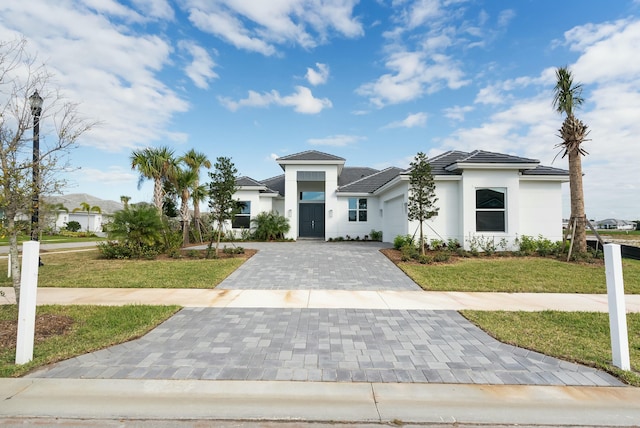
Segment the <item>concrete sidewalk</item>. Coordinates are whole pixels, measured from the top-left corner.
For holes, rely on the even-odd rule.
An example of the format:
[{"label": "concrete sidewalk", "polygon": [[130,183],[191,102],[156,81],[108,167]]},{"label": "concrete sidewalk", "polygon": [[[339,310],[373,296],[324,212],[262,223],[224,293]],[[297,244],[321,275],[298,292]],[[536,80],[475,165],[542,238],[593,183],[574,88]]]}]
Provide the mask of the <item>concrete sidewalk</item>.
[{"label": "concrete sidewalk", "polygon": [[[301,308],[443,310],[482,310],[537,311],[546,310],[571,311],[608,312],[607,294],[517,293],[469,292],[439,292],[395,290],[256,290],[209,289],[146,289],[124,288],[45,288],[37,290],[37,301],[39,305],[57,304],[64,305],[123,305],[130,304],[177,305],[185,307],[254,308]],[[640,295],[625,295],[627,312],[640,312]],[[0,287],[6,296],[5,304],[15,303],[14,290],[9,287]]]},{"label": "concrete sidewalk", "polygon": [[170,421],[181,426],[215,426],[217,421],[285,421],[326,422],[329,427],[339,422],[354,426],[364,423],[391,425],[422,424],[465,426],[471,424],[557,426],[635,426],[640,420],[640,388],[559,387],[555,386],[487,386],[434,384],[422,385],[411,384],[207,381],[42,379],[0,379],[0,420],[32,420],[35,424],[44,418],[69,419],[68,426],[95,425],[92,421],[119,420],[122,427],[140,421]]}]

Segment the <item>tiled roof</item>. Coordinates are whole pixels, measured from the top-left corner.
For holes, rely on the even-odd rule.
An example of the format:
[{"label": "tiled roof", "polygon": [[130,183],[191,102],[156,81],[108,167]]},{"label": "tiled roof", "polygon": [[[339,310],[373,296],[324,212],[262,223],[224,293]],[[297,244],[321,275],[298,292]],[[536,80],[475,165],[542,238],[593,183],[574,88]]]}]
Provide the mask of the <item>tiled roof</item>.
[{"label": "tiled roof", "polygon": [[349,184],[339,187],[338,192],[371,193],[378,189],[399,175],[404,170],[394,167],[390,167],[376,173],[360,179]]},{"label": "tiled roof", "polygon": [[276,176],[262,181],[262,184],[266,186],[270,189],[278,193],[283,197],[285,193],[285,178],[284,174],[282,175]]},{"label": "tiled roof", "polygon": [[523,175],[538,175],[555,176],[568,175],[569,171],[567,170],[551,167],[539,165],[533,169],[529,169],[522,171]]},{"label": "tiled roof", "polygon": [[297,161],[340,161],[344,162],[345,159],[337,156],[326,153],[312,150],[302,152],[281,157],[275,160],[278,162],[281,161],[288,161],[292,160]]},{"label": "tiled roof", "polygon": [[[450,165],[457,162],[459,159],[467,157],[469,153],[458,151],[449,151],[434,157],[427,160],[431,166],[432,175],[460,175],[462,172],[451,172],[446,170],[445,168]],[[409,173],[409,169],[404,172]]]},{"label": "tiled roof", "polygon": [[459,159],[457,163],[539,163],[539,160],[526,158],[505,154],[485,151],[483,150],[475,150],[463,159]]},{"label": "tiled roof", "polygon": [[265,185],[247,176],[243,176],[236,179],[236,185],[239,186],[250,186],[261,187]]},{"label": "tiled roof", "polygon": [[344,167],[338,179],[338,186],[343,186],[365,177],[369,176],[378,172],[378,170],[372,168],[364,167]]},{"label": "tiled roof", "polygon": [[[539,164],[539,160],[480,150],[471,152],[455,151],[449,151],[429,159],[433,176],[452,175],[462,175],[462,170],[450,170],[446,168],[457,163],[510,164]],[[400,174],[408,174],[409,170],[392,167],[379,171],[375,169],[366,167],[344,167],[338,180],[338,192],[371,193],[383,186]],[[344,161],[343,158],[316,151],[308,151],[283,157],[277,160],[337,160]],[[523,175],[534,176],[559,176],[568,175],[568,171],[562,169],[538,165],[532,169],[523,169]],[[284,197],[285,188],[284,174],[258,182]]]}]

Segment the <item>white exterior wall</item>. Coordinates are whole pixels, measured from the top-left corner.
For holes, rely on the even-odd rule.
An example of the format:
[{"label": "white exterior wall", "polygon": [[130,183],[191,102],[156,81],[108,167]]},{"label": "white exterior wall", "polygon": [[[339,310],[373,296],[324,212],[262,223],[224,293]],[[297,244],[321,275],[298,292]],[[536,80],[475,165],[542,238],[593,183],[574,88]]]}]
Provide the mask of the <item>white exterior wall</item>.
[{"label": "white exterior wall", "polygon": [[[423,232],[428,242],[434,239],[447,241],[450,239],[457,239],[460,244],[464,244],[464,237],[462,223],[463,218],[460,206],[461,199],[460,196],[462,181],[457,177],[455,178],[435,179],[437,202],[434,204],[439,208],[438,215],[425,222],[423,228]],[[409,224],[408,233],[412,235],[415,234],[417,240],[419,237],[419,222],[412,220]]]},{"label": "white exterior wall", "polygon": [[379,195],[380,205],[382,211],[381,228],[384,242],[393,242],[396,236],[401,235],[406,235],[408,232],[408,228],[406,204],[408,200],[407,192],[408,190],[408,182],[401,182],[391,188],[386,190]]},{"label": "white exterior wall", "polygon": [[[464,239],[459,242],[469,249],[469,239],[476,237],[483,239],[493,238],[497,244],[501,239],[505,238],[512,244],[520,231],[520,194],[519,171],[513,170],[465,169],[462,176],[461,195],[462,233]],[[506,212],[505,232],[476,232],[476,192],[477,188],[502,188],[506,190],[505,200]]]},{"label": "white exterior wall", "polygon": [[562,182],[555,182],[532,180],[522,180],[520,183],[520,225],[519,236],[525,235],[535,237],[541,235],[553,241],[558,241],[562,240]]},{"label": "white exterior wall", "polygon": [[259,206],[254,215],[254,212],[253,205],[252,208],[251,216],[253,217],[256,215],[260,212],[270,212],[274,210],[273,203],[274,198],[272,196],[266,197],[261,194],[259,194]]},{"label": "white exterior wall", "polygon": [[[365,235],[370,235],[371,230],[382,231],[382,217],[380,211],[380,206],[379,199],[375,196],[366,194],[358,195],[340,195],[337,199],[337,208],[333,213],[333,219],[335,224],[335,228],[332,234],[326,234],[327,238],[347,237],[347,235],[354,240],[357,237],[363,240]],[[350,198],[362,199],[367,199],[367,222],[362,222],[358,221],[350,222],[348,218],[349,207],[348,202]]]},{"label": "white exterior wall", "polygon": [[102,222],[103,220],[102,215],[94,212],[88,215],[85,213],[76,212],[78,213],[61,213],[58,218],[56,222],[56,226],[58,230],[66,225],[69,221],[76,221],[80,223],[81,227],[80,231],[87,231],[95,233],[102,232]]}]

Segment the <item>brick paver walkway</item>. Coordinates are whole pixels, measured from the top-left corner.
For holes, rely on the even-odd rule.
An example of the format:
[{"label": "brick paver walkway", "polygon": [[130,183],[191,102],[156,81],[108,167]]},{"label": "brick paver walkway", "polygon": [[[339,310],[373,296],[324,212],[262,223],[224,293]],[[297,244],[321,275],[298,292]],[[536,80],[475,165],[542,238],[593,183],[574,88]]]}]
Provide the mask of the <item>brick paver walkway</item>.
[{"label": "brick paver walkway", "polygon": [[[89,378],[339,381],[562,385],[622,385],[618,380],[605,373],[497,342],[454,311],[345,309],[186,308],[140,339],[68,360],[34,373],[32,377]],[[381,246],[371,243],[344,243],[298,242],[256,245],[261,251],[222,283],[223,288],[273,289],[414,290],[418,287],[378,251]]]}]

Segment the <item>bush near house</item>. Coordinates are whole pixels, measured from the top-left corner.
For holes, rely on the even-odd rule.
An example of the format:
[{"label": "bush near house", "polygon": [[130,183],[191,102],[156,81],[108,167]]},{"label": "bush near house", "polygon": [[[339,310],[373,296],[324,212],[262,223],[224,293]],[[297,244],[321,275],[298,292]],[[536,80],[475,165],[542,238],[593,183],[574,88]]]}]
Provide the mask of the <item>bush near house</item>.
[{"label": "bush near house", "polygon": [[254,235],[255,239],[267,241],[272,240],[280,240],[284,239],[285,235],[290,229],[290,225],[287,218],[273,211],[271,212],[261,212],[253,219],[251,221],[255,228]]},{"label": "bush near house", "polygon": [[80,223],[77,221],[69,221],[65,226],[66,230],[70,231],[71,232],[76,232],[80,231],[81,227]]}]

